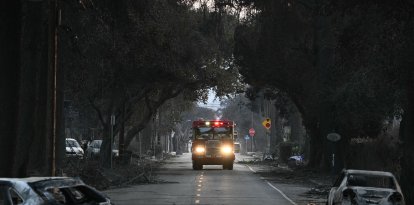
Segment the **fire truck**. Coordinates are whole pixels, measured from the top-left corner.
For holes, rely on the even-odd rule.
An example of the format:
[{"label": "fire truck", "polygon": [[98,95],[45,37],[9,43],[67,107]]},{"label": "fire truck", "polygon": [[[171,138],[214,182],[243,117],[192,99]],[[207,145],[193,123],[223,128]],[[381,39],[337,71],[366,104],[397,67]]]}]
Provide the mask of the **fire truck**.
[{"label": "fire truck", "polygon": [[234,130],[235,124],[233,121],[221,120],[198,120],[193,122],[192,127],[192,134],[193,132],[192,140],[192,164],[194,170],[199,170],[203,168],[203,165],[223,165],[223,169],[233,170],[233,163],[235,159],[234,148],[234,141],[237,137],[237,134]]}]

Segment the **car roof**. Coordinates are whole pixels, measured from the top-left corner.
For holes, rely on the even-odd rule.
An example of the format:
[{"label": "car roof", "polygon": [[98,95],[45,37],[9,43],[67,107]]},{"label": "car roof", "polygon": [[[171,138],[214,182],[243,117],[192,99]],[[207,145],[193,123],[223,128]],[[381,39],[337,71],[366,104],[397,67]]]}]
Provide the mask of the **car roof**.
[{"label": "car roof", "polygon": [[0,178],[0,181],[18,182],[32,183],[42,181],[48,180],[65,179],[72,179],[68,177],[29,177],[27,178]]},{"label": "car roof", "polygon": [[66,138],[66,140],[78,141],[76,139],[72,138]]},{"label": "car roof", "polygon": [[377,171],[363,170],[347,169],[349,170],[345,170],[344,172],[350,174],[362,174],[366,175],[383,176],[394,177],[394,175],[392,173],[383,171]]}]

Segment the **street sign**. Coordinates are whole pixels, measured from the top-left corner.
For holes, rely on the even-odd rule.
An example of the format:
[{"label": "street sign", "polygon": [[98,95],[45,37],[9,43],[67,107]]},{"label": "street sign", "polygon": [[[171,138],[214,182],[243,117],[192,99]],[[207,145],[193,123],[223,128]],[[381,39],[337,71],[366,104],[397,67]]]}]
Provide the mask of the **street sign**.
[{"label": "street sign", "polygon": [[341,138],[341,136],[339,134],[335,133],[329,133],[327,136],[327,138],[329,141],[336,142],[340,140]]},{"label": "street sign", "polygon": [[255,134],[255,130],[252,128],[250,128],[249,130],[249,134],[252,138]]},{"label": "street sign", "polygon": [[270,118],[266,118],[262,123],[262,124],[266,129],[270,129],[271,127],[271,119]]},{"label": "street sign", "polygon": [[250,138],[249,135],[245,135],[244,139],[247,140],[251,139]]}]

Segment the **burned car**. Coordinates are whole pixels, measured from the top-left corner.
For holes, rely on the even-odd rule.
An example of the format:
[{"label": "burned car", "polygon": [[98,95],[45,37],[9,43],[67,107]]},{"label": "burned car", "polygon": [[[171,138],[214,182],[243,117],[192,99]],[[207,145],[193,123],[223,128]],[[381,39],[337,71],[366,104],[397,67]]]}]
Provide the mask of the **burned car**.
[{"label": "burned car", "polygon": [[335,182],[329,193],[327,204],[330,205],[355,205],[353,204],[364,205],[374,204],[383,205],[405,205],[404,198],[399,185],[396,179],[392,173],[379,171],[353,170],[343,170],[342,172]]},{"label": "burned car", "polygon": [[12,205],[16,204],[21,205],[58,205],[62,204],[81,205],[110,205],[111,203],[108,197],[107,197],[93,188],[83,183],[80,179],[65,177],[31,177],[29,178],[0,178],[0,205]]}]

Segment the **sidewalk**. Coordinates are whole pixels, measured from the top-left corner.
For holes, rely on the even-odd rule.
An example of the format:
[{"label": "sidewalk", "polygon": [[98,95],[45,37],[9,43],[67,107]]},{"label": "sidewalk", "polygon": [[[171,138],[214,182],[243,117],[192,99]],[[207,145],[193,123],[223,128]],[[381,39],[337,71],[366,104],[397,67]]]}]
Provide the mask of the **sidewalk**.
[{"label": "sidewalk", "polygon": [[[243,164],[248,167],[263,179],[268,181],[283,192],[290,198],[299,205],[306,205],[310,204],[321,205],[325,204],[331,186],[332,176],[324,174],[318,171],[304,168],[295,170],[290,169],[285,165],[279,165],[278,163],[270,161],[271,162],[256,160],[256,157],[241,155],[236,163]],[[249,161],[249,159],[253,160],[255,161]]]}]

